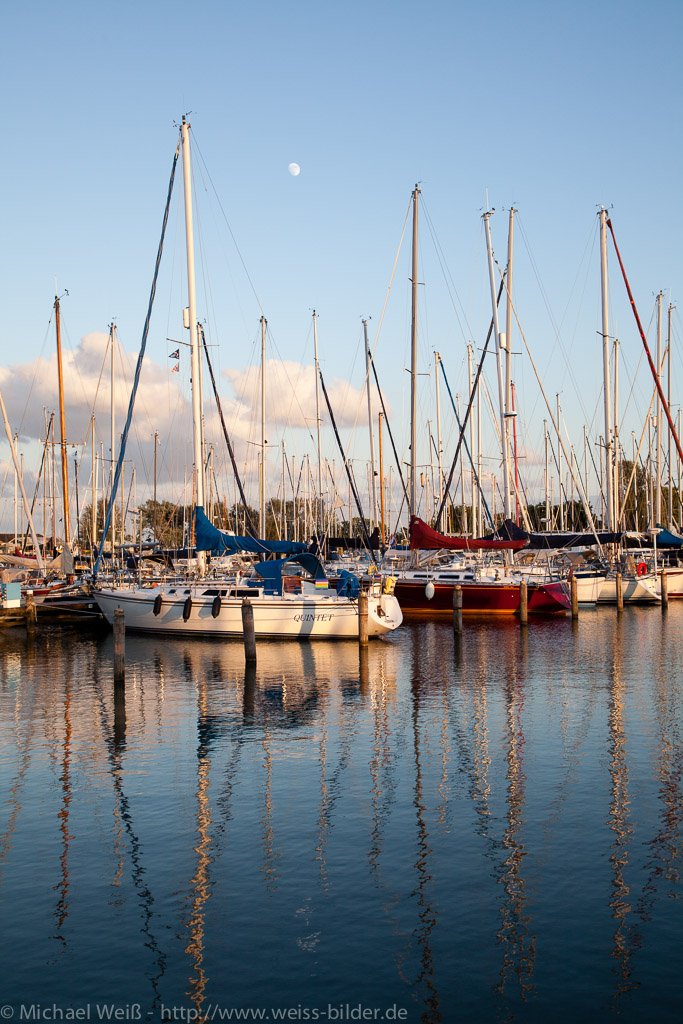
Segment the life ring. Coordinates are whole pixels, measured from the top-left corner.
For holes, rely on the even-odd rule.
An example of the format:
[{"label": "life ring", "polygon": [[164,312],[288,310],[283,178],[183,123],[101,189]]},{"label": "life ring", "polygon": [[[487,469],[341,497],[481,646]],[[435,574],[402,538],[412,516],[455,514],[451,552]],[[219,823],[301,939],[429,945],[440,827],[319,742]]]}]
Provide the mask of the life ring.
[{"label": "life ring", "polygon": [[214,599],[212,603],[212,609],[211,613],[213,618],[217,618],[220,612],[221,608],[221,598],[218,594]]},{"label": "life ring", "polygon": [[648,568],[646,562],[640,562],[637,566],[637,575],[642,577],[647,574]]},{"label": "life ring", "polygon": [[192,600],[189,595],[184,604],[183,611],[183,619],[186,623],[190,617],[192,606]]},{"label": "life ring", "polygon": [[160,613],[162,605],[162,597],[159,593],[154,600],[153,609],[153,614],[157,617]]}]

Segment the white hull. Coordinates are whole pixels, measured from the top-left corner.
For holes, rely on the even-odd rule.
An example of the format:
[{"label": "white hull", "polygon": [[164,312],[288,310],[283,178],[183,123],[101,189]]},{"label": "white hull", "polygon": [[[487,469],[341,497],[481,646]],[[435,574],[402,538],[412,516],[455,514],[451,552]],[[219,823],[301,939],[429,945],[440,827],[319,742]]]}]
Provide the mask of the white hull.
[{"label": "white hull", "polygon": [[579,604],[595,604],[600,598],[606,578],[603,574],[584,574],[578,572],[574,574],[577,585],[577,599]]},{"label": "white hull", "polygon": [[683,598],[683,568],[667,567],[658,571],[657,592],[661,597],[661,579],[662,573],[665,573],[667,578],[667,591],[669,598]]},{"label": "white hull", "polygon": [[[622,594],[624,603],[660,602],[660,598],[657,587],[657,580],[654,572],[645,575],[633,577],[629,576],[622,577]],[[608,576],[605,580],[598,599],[598,603],[617,604],[616,581],[616,576]]]},{"label": "white hull", "polygon": [[[257,639],[340,639],[359,638],[358,602],[345,597],[339,597],[335,591],[276,596],[264,594],[260,589],[241,586],[231,592],[230,587],[195,584],[173,588],[136,588],[92,587],[92,594],[109,623],[113,624],[115,610],[124,610],[126,630],[228,638],[243,638],[242,617],[243,598],[247,593],[253,609],[255,635]],[[368,636],[378,636],[393,630],[402,623],[402,613],[394,595],[382,594],[376,586],[370,590],[368,602]],[[162,605],[155,616],[155,602],[160,595]],[[220,609],[215,608],[220,591]]]}]

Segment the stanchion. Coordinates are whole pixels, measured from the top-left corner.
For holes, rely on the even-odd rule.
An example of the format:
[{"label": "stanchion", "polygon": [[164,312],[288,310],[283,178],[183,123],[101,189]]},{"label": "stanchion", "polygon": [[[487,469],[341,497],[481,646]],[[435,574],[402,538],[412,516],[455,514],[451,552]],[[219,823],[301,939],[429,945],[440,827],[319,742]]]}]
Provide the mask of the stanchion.
[{"label": "stanchion", "polygon": [[578,594],[578,586],[576,578],[572,575],[570,583],[571,591],[571,611],[572,619],[578,619],[579,615]]},{"label": "stanchion", "polygon": [[526,580],[521,580],[519,587],[520,595],[519,607],[520,625],[527,625],[528,621],[528,590]]},{"label": "stanchion", "polygon": [[114,680],[115,686],[125,684],[125,615],[123,609],[116,609],[114,613],[113,629],[114,645]]},{"label": "stanchion", "polygon": [[242,621],[244,640],[245,658],[247,662],[256,662],[256,648],[253,606],[248,598],[244,598],[242,604]]},{"label": "stanchion", "polygon": [[368,628],[368,591],[362,588],[358,598],[359,634],[359,644],[362,646],[367,646],[369,637]]}]

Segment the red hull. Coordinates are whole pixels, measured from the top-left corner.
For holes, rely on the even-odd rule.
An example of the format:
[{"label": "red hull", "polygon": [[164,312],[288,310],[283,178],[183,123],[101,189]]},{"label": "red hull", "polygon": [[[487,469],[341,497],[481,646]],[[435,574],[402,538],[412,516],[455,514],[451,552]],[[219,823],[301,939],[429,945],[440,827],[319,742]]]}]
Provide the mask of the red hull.
[{"label": "red hull", "polygon": [[[426,580],[399,579],[395,583],[394,592],[405,618],[451,619],[453,614],[453,592],[455,584],[450,584],[434,582],[434,594],[430,601],[425,594]],[[464,613],[491,614],[514,614],[519,611],[520,597],[519,586],[515,584],[474,582],[463,581],[460,585],[462,589]],[[567,586],[559,582],[545,584],[528,584],[528,611],[538,613],[563,613],[572,606]]]}]

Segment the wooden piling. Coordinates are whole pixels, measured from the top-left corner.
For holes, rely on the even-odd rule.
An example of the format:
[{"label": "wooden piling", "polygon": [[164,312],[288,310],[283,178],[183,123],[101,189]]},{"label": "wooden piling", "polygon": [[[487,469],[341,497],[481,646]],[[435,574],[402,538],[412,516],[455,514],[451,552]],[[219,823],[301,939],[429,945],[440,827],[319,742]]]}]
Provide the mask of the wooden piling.
[{"label": "wooden piling", "polygon": [[27,593],[25,601],[25,617],[27,633],[30,637],[34,635],[37,617],[34,597],[32,593]]},{"label": "wooden piling", "polygon": [[113,630],[114,644],[114,680],[115,686],[120,685],[125,683],[125,615],[123,609],[117,608],[114,612]]},{"label": "wooden piling", "polygon": [[619,571],[616,574],[616,586],[617,608],[618,613],[623,612],[623,592],[622,575]]},{"label": "wooden piling", "polygon": [[461,585],[456,585],[453,590],[453,625],[454,633],[459,634],[463,633],[463,594]]},{"label": "wooden piling", "polygon": [[519,586],[520,594],[519,613],[521,625],[527,625],[528,621],[528,590],[526,581],[522,580]]},{"label": "wooden piling", "polygon": [[366,589],[361,589],[358,599],[359,635],[359,643],[362,647],[367,646],[369,641],[368,622],[368,593]]},{"label": "wooden piling", "polygon": [[577,581],[574,575],[572,575],[570,583],[571,591],[571,611],[572,619],[578,619],[579,614],[578,595],[578,586]]},{"label": "wooden piling", "polygon": [[661,581],[661,603],[663,611],[667,609],[669,600],[668,591],[668,577],[665,568],[662,566],[660,579]]},{"label": "wooden piling", "polygon": [[242,621],[244,641],[245,656],[246,662],[256,662],[256,648],[254,618],[253,606],[248,598],[244,598],[242,602]]}]

